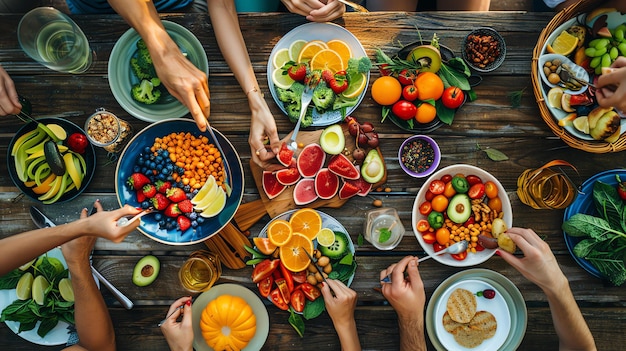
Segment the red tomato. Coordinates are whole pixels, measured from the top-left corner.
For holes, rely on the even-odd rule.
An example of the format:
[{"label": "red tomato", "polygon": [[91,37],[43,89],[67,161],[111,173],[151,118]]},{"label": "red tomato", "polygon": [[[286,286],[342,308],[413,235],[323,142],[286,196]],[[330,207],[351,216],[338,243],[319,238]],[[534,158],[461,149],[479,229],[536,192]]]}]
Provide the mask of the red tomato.
[{"label": "red tomato", "polygon": [[273,280],[272,276],[268,276],[260,281],[257,285],[259,292],[261,296],[266,297],[270,294],[272,287],[274,281]]},{"label": "red tomato", "polygon": [[497,197],[498,195],[498,190],[497,186],[494,182],[490,181],[488,181],[484,183],[485,189],[485,193],[487,197],[491,199]]},{"label": "red tomato", "polygon": [[429,232],[422,233],[422,237],[425,243],[428,244],[432,244],[436,242],[436,237],[434,232],[433,232],[427,231]]},{"label": "red tomato", "polygon": [[485,188],[484,184],[480,183],[477,183],[473,185],[469,188],[468,195],[471,199],[479,199],[483,197],[485,193]]},{"label": "red tomato", "polygon": [[255,266],[252,275],[252,282],[257,283],[269,276],[277,269],[280,263],[280,260],[276,260],[266,259]]},{"label": "red tomato", "polygon": [[427,220],[423,219],[422,219],[418,221],[416,225],[417,230],[421,233],[423,233],[429,230],[430,226]]},{"label": "red tomato", "polygon": [[322,295],[318,288],[314,286],[307,282],[304,283],[300,284],[297,289],[301,290],[309,301],[313,301]]},{"label": "red tomato", "polygon": [[295,273],[292,272],[291,274],[293,278],[294,283],[298,283],[299,284],[306,282],[306,278],[307,274],[306,270],[303,271]]},{"label": "red tomato", "polygon": [[477,243],[476,244],[475,248],[477,252],[485,250],[483,249],[485,248],[481,245]]},{"label": "red tomato", "polygon": [[482,183],[482,179],[477,176],[473,175],[469,175],[465,177],[469,184],[472,185],[479,183]]},{"label": "red tomato", "polygon": [[451,109],[455,109],[459,107],[463,104],[465,97],[464,93],[461,89],[457,87],[451,86],[444,90],[443,94],[441,98],[444,106]]},{"label": "red tomato", "polygon": [[403,89],[402,94],[403,98],[408,101],[412,101],[416,100],[418,95],[418,91],[416,87],[412,84],[408,85],[406,85]]},{"label": "red tomato", "polygon": [[290,301],[291,305],[296,312],[301,312],[304,310],[305,302],[305,296],[303,291],[301,290],[297,290],[291,295],[291,299]]},{"label": "red tomato", "polygon": [[404,100],[400,100],[393,104],[392,109],[392,113],[399,118],[403,120],[409,120],[415,117],[417,111],[417,107],[412,103],[408,101]]},{"label": "red tomato", "polygon": [[431,202],[427,201],[424,201],[419,207],[419,212],[423,215],[427,215],[432,211],[432,207]]},{"label": "red tomato", "polygon": [[434,245],[433,246],[434,252],[438,252],[446,248],[446,247],[447,246],[443,245],[440,244],[436,242],[432,244]]},{"label": "red tomato", "polygon": [[432,206],[432,210],[443,213],[446,209],[448,205],[449,201],[447,197],[442,194],[439,194],[434,197],[432,203],[431,201]]},{"label": "red tomato", "polygon": [[429,187],[430,193],[431,191],[434,195],[438,195],[443,193],[445,189],[445,184],[443,181],[439,180],[434,180],[430,183]]},{"label": "red tomato", "polygon": [[434,199],[434,194],[429,190],[428,190],[425,195],[425,199],[428,201],[432,201],[433,197]]},{"label": "red tomato", "polygon": [[416,73],[414,71],[406,69],[404,69],[399,73],[398,78],[399,82],[404,86],[405,85],[413,85],[416,77]]},{"label": "red tomato", "polygon": [[489,199],[488,204],[489,208],[490,208],[495,211],[499,211],[498,212],[502,211],[502,202],[500,198],[496,196],[496,197]]},{"label": "red tomato", "polygon": [[270,299],[274,305],[280,309],[285,311],[289,309],[289,307],[283,298],[278,288],[277,287],[276,289],[272,290],[269,295]]},{"label": "red tomato", "polygon": [[456,191],[452,185],[452,182],[447,182],[445,185],[445,187],[443,195],[447,198],[452,198],[456,193]]},{"label": "red tomato", "polygon": [[458,254],[451,254],[451,256],[455,259],[460,261],[464,260],[467,256],[467,251],[465,251]]},{"label": "red tomato", "polygon": [[475,221],[474,217],[470,216],[468,220],[464,223],[464,226],[467,227],[471,224],[474,224],[475,222]]},{"label": "red tomato", "polygon": [[281,260],[280,265],[280,269],[282,276],[285,280],[287,284],[288,289],[290,292],[294,290],[294,283],[292,274],[283,264]]},{"label": "red tomato", "polygon": [[451,181],[453,177],[451,176],[453,175],[447,174],[445,175],[444,175],[439,179],[441,180],[445,183],[447,183]]}]

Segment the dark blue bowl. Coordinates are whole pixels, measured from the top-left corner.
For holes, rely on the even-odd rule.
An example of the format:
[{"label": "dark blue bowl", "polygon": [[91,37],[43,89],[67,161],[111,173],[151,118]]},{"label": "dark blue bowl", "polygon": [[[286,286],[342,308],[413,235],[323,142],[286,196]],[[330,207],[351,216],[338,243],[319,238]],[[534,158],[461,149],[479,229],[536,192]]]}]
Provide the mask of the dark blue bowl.
[{"label": "dark blue bowl", "polygon": [[[154,218],[154,213],[143,216],[138,230],[155,241],[172,245],[189,245],[201,242],[219,232],[233,217],[239,206],[243,196],[244,182],[243,168],[238,155],[233,146],[220,132],[213,129],[222,147],[231,170],[232,188],[232,193],[227,199],[224,209],[216,216],[205,220],[202,224],[195,228],[191,227],[182,233],[179,229],[167,230],[159,227],[158,223]],[[135,162],[146,146],[152,146],[156,137],[162,137],[174,132],[189,132],[197,137],[201,135],[206,136],[212,144],[214,141],[208,132],[201,133],[193,120],[176,118],[165,120],[152,124],[141,131],[131,140],[122,153],[117,166],[116,173],[115,189],[120,206],[127,204],[136,207],[141,207],[136,198],[136,194],[125,185],[126,181],[133,172]]]}]

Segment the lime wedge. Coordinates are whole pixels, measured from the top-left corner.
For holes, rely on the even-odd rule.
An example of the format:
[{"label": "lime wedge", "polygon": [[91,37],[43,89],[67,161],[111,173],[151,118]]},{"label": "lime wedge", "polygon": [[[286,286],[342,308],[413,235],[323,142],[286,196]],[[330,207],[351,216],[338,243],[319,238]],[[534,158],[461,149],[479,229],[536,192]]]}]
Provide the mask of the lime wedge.
[{"label": "lime wedge", "polygon": [[70,302],[74,302],[74,294],[71,281],[69,278],[64,278],[59,281],[59,282],[58,286],[61,297],[66,301]]},{"label": "lime wedge", "polygon": [[34,277],[29,271],[20,278],[17,284],[16,289],[16,294],[18,299],[22,300],[26,300],[31,298],[31,294]]},{"label": "lime wedge", "polygon": [[294,82],[294,80],[287,74],[283,74],[284,71],[280,68],[277,68],[273,71],[272,76],[272,81],[274,85],[283,89],[288,89]]},{"label": "lime wedge", "polygon": [[362,93],[365,88],[367,84],[367,78],[365,74],[361,73],[358,75],[353,75],[349,76],[349,86],[342,94],[344,97],[349,99],[358,97]]},{"label": "lime wedge", "polygon": [[291,60],[290,57],[289,50],[286,48],[282,48],[284,49],[279,50],[274,54],[272,62],[273,62],[273,67],[275,68],[279,68],[283,67],[284,64]]},{"label": "lime wedge", "polygon": [[215,198],[208,206],[202,209],[201,216],[207,218],[213,217],[220,213],[225,206],[226,202],[226,195],[223,189],[218,186]]},{"label": "lime wedge", "polygon": [[32,266],[36,259],[34,259],[30,261],[19,267],[19,270],[24,271],[28,269]]},{"label": "lime wedge", "polygon": [[196,205],[202,202],[202,201],[208,193],[212,190],[216,183],[215,178],[211,174],[206,181],[205,182],[205,183],[195,196],[191,199],[192,204]]},{"label": "lime wedge", "polygon": [[35,277],[32,286],[32,297],[35,302],[40,305],[44,304],[45,297],[47,288],[49,287],[49,283],[42,275]]},{"label": "lime wedge", "polygon": [[289,52],[290,60],[295,61],[297,61],[298,57],[303,46],[308,42],[302,39],[301,39],[293,41],[290,45],[289,49]]},{"label": "lime wedge", "polygon": [[588,134],[589,134],[589,124],[587,115],[582,117],[579,117],[575,119],[574,118],[573,124],[576,129],[583,133]]},{"label": "lime wedge", "polygon": [[335,240],[335,236],[334,231],[328,228],[323,228],[317,233],[316,237],[318,244],[327,247],[333,244]]}]

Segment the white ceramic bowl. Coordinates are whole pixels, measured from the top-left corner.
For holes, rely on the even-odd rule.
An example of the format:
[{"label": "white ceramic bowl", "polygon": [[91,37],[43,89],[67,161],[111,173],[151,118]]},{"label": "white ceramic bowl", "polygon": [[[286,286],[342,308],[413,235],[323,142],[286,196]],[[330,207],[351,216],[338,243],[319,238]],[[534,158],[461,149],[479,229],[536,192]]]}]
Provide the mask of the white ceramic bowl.
[{"label": "white ceramic bowl", "polygon": [[[555,59],[559,59],[562,64],[567,64],[575,74],[576,78],[586,81],[589,81],[589,75],[587,71],[582,67],[577,65],[565,56],[557,54],[544,54],[539,57],[538,64],[538,69],[543,82],[551,88],[560,86],[549,82],[547,77],[544,72],[543,69],[544,64],[548,61],[552,61]],[[563,88],[563,91],[568,94],[573,95],[581,94],[587,90],[588,85],[584,85],[578,90],[572,90]]]}]

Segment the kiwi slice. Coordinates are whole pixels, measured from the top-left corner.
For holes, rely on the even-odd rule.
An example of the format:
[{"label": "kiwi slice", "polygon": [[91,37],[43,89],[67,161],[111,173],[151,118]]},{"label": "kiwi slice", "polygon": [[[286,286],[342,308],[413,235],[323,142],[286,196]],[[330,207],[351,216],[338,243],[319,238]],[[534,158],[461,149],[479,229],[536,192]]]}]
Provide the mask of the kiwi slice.
[{"label": "kiwi slice", "polygon": [[316,248],[324,255],[332,259],[338,259],[342,257],[349,252],[349,239],[345,233],[335,231],[335,238],[334,242],[330,245],[326,247],[320,245]]}]

